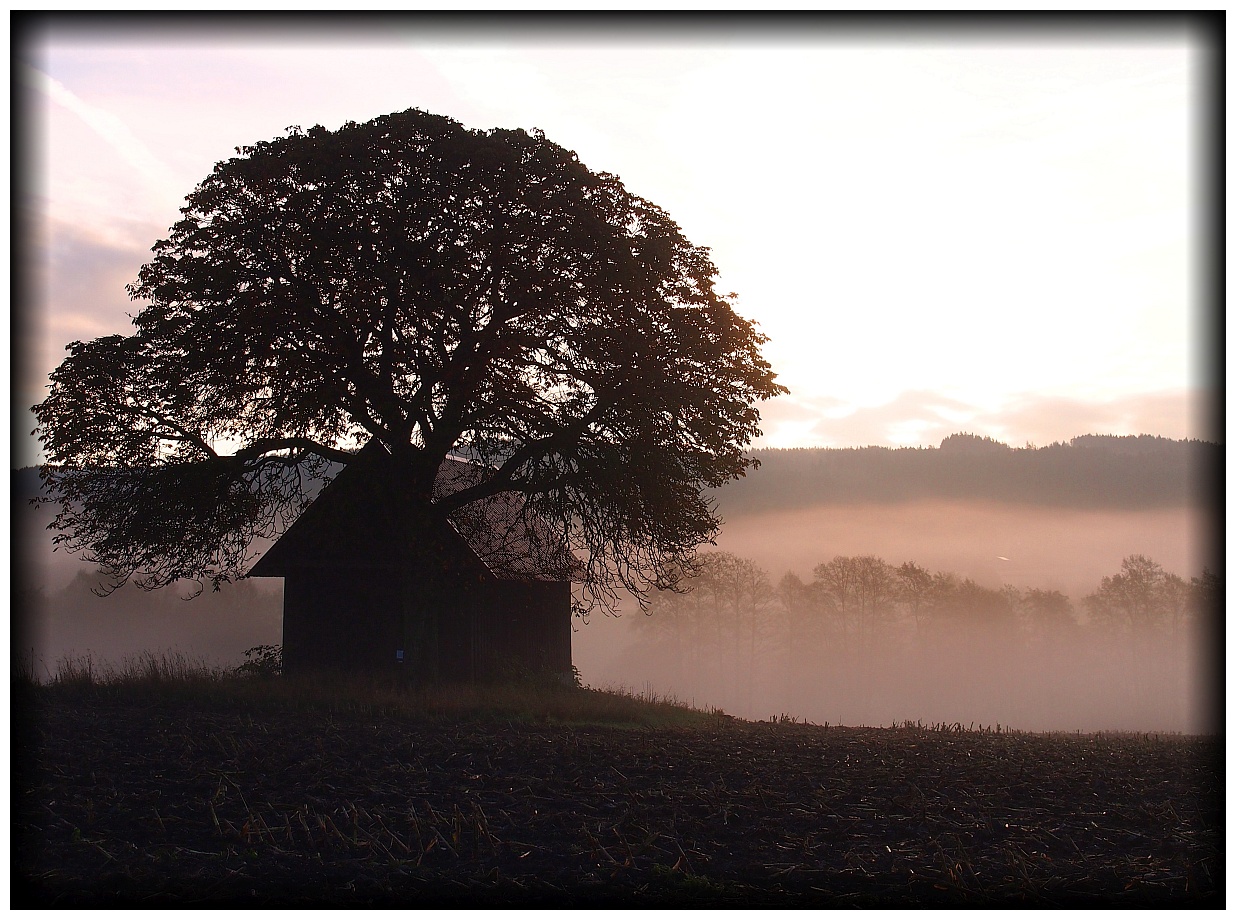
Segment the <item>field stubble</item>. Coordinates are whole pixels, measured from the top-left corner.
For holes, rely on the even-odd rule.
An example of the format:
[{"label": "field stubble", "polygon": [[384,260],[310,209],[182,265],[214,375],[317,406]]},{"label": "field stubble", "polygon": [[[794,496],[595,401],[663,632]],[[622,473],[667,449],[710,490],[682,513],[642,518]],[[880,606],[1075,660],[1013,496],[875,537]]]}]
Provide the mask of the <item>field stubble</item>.
[{"label": "field stubble", "polygon": [[874,729],[815,726],[783,719],[758,724],[585,690],[537,691],[504,708],[470,698],[463,709],[426,709],[424,701],[295,695],[271,680],[211,681],[197,686],[166,678],[134,686],[65,681],[50,687],[14,685],[14,711],[23,717],[15,740],[14,905],[93,906],[127,904],[600,906],[612,904],[709,906],[846,905],[1208,905],[1222,902],[1221,743],[1213,738],[1131,735],[1035,735],[937,725]]}]

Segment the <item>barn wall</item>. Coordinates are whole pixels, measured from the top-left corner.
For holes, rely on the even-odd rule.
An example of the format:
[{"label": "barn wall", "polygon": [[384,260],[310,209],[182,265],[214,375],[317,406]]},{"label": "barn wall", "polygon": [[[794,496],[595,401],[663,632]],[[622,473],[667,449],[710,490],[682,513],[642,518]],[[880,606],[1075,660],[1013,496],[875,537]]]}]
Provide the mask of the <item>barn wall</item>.
[{"label": "barn wall", "polygon": [[481,607],[475,592],[461,592],[457,596],[447,599],[437,607],[440,676],[447,681],[471,682],[478,679],[480,675],[476,652],[476,634],[477,612]]},{"label": "barn wall", "polygon": [[293,675],[325,670],[341,670],[356,673],[387,674],[396,668],[395,650],[401,646],[401,621],[398,602],[398,581],[393,572],[363,571],[323,573],[316,569],[290,570],[285,577],[284,600],[284,671]]},{"label": "barn wall", "polygon": [[474,671],[478,679],[490,679],[534,673],[571,674],[571,632],[570,587],[568,583],[534,582],[530,583],[498,582],[492,586],[478,605],[474,619]]},{"label": "barn wall", "polygon": [[[538,673],[571,674],[571,638],[570,587],[569,583],[476,582],[466,578],[453,592],[432,592],[422,584],[418,599],[427,615],[437,616],[436,649],[439,677],[449,681],[492,680]],[[323,571],[317,567],[292,570],[285,576],[284,607],[284,671],[290,675],[332,670],[371,674],[392,674],[412,665],[414,651],[405,648],[405,665],[396,664],[395,650],[404,648],[399,574],[381,569]]]}]

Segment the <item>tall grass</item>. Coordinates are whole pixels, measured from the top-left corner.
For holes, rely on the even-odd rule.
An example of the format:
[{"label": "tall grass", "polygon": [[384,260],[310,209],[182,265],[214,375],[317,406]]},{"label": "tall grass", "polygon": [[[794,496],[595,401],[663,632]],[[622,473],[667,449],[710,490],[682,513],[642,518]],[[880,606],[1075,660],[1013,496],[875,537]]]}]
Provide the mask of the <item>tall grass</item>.
[{"label": "tall grass", "polygon": [[363,715],[394,715],[440,719],[476,719],[565,724],[640,727],[698,727],[728,718],[718,710],[701,711],[649,690],[637,694],[623,689],[594,689],[544,681],[524,680],[498,684],[448,684],[420,686],[393,678],[358,675],[329,674],[306,677],[259,676],[227,669],[173,651],[160,654],[146,652],[116,664],[96,661],[89,654],[62,658],[50,669],[26,655],[14,662],[13,688],[23,694],[45,694],[60,698],[87,697],[137,698],[243,706],[247,708],[294,708]]}]

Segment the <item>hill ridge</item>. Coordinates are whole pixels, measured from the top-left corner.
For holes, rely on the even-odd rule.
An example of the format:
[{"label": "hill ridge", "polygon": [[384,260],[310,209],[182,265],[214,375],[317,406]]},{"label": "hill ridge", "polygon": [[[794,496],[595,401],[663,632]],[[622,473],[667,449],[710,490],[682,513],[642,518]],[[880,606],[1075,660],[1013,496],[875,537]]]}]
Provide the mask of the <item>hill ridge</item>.
[{"label": "hill ridge", "polygon": [[937,499],[978,500],[1087,508],[1141,509],[1180,506],[1214,507],[1222,494],[1223,445],[1197,440],[1178,440],[1156,436],[1085,435],[1043,447],[1013,447],[995,440],[961,432],[944,438],[939,447],[758,448],[750,453],[761,464],[745,477],[711,493],[723,513],[750,513],[816,505]]}]

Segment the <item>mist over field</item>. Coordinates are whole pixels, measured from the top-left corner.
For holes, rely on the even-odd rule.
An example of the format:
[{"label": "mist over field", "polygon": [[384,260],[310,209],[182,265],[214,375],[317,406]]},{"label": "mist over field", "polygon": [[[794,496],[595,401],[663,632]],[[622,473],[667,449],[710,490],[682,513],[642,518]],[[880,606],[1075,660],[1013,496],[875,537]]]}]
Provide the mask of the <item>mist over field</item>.
[{"label": "mist over field", "polygon": [[1025,730],[1213,731],[1221,688],[1221,574],[1216,524],[1223,449],[1215,444],[1150,437],[1086,436],[1040,448],[1013,448],[991,439],[958,433],[934,448],[756,451],[761,467],[715,494],[725,524],[714,549],[728,575],[713,579],[711,610],[692,611],[670,598],[655,599],[650,617],[631,604],[621,618],[595,621],[576,633],[575,660],[587,680],[661,692],[750,718],[793,717],[835,724],[887,725],[902,722],[999,724]]},{"label": "mist over field", "polygon": [[1195,507],[1087,511],[985,502],[917,502],[824,506],[728,518],[716,549],[750,561],[766,574],[774,593],[787,571],[809,584],[814,567],[838,557],[875,556],[896,567],[908,561],[996,592],[1007,584],[1018,591],[1059,592],[1071,601],[1073,621],[1037,631],[1014,614],[1006,624],[913,622],[904,613],[891,615],[866,641],[812,633],[809,626],[787,622],[776,597],[757,630],[755,651],[731,662],[722,653],[715,668],[684,661],[673,644],[654,627],[658,612],[645,616],[633,602],[619,619],[596,617],[575,635],[575,661],[587,682],[658,691],[749,718],[766,719],[784,714],[820,723],[882,725],[911,721],[1012,726],[1024,730],[1215,731],[1213,705],[1220,690],[1214,670],[1222,637],[1211,623],[1196,623],[1149,641],[1087,626],[1083,598],[1120,570],[1124,556],[1143,554],[1186,581],[1215,566],[1206,532],[1209,516]]},{"label": "mist over field", "polygon": [[[957,498],[944,479],[930,483],[920,472],[941,453],[875,455],[876,463],[909,465],[864,487],[859,472],[871,468],[862,452],[783,452],[717,502],[726,522],[713,551],[729,566],[729,587],[705,584],[692,594],[655,599],[651,617],[629,602],[619,617],[596,615],[575,627],[572,656],[586,685],[646,690],[747,718],[791,717],[829,724],[884,725],[906,722],[1002,725],[1024,730],[1214,732],[1221,673],[1221,632],[1210,610],[1194,596],[1205,572],[1222,574],[1212,508],[1198,487],[1186,492],[1172,483],[1198,479],[1196,462],[1173,467],[1161,458],[1184,441],[1148,445],[1158,460],[1117,470],[1109,463],[1089,502],[1068,500],[1085,490],[1086,477],[1011,475],[989,475],[993,464],[949,463],[951,478],[962,467],[983,499]],[[32,470],[14,476],[20,559],[15,649],[34,656],[38,673],[51,672],[63,657],[89,655],[100,664],[169,649],[221,666],[239,665],[247,648],[281,643],[282,588],[280,579],[251,579],[186,602],[187,589],[144,593],[129,585],[104,599],[90,593],[97,580],[86,565],[51,548],[47,512],[19,500],[31,487]],[[1123,622],[1121,610],[1086,600],[1109,581],[1109,601],[1119,593],[1125,559],[1138,556],[1157,566],[1153,593],[1161,607],[1154,627]],[[839,560],[863,560],[883,586],[870,598],[848,594]],[[997,464],[1043,463],[1027,452],[993,453]],[[808,472],[819,467],[835,494],[821,494]],[[914,597],[905,593],[907,571],[922,583]],[[836,484],[851,477],[843,495]]]}]

